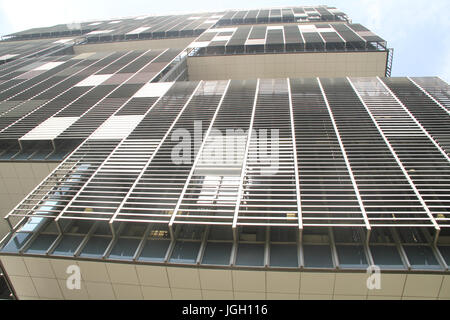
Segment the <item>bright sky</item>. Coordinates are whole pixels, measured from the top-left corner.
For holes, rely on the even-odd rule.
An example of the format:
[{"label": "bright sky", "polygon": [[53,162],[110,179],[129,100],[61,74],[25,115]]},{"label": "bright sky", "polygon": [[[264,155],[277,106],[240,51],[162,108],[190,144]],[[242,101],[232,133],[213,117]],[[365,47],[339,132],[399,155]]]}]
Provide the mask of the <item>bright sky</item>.
[{"label": "bright sky", "polygon": [[446,0],[321,0],[296,1],[278,0],[241,1],[237,0],[168,0],[160,1],[138,0],[121,0],[117,1],[105,0],[41,0],[37,1],[13,0],[0,0],[0,34],[4,35],[10,33],[24,30],[29,28],[47,26],[63,23],[148,14],[160,14],[207,11],[217,11],[227,9],[247,9],[254,8],[325,4],[335,6],[349,15],[353,22],[362,24],[388,41],[388,46],[395,48],[393,70],[393,76],[439,76],[450,84],[450,20],[448,16],[450,9],[450,1]]}]

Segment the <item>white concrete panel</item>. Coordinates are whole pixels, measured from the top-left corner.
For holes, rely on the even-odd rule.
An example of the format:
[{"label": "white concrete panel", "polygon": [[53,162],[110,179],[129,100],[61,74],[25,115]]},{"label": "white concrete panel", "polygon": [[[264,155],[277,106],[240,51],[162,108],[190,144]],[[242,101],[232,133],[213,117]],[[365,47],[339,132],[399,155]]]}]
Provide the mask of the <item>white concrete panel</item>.
[{"label": "white concrete panel", "polygon": [[113,284],[113,288],[115,293],[115,295],[118,300],[141,300],[144,298],[143,297],[140,286],[123,284]]},{"label": "white concrete panel", "polygon": [[345,295],[358,296],[363,296],[367,295],[368,288],[367,287],[367,281],[368,275],[364,273],[363,274],[349,273],[336,273],[334,295],[340,295],[347,296]]},{"label": "white concrete panel", "polygon": [[88,33],[87,35],[95,35],[109,33],[113,32],[115,30],[99,30],[97,31],[93,31]]},{"label": "white concrete panel", "polygon": [[265,300],[266,298],[266,294],[263,292],[250,292],[236,291],[235,294],[235,299],[238,300]]},{"label": "white concrete panel", "polygon": [[141,27],[137,28],[125,34],[138,34],[143,32],[151,28],[152,27]]},{"label": "white concrete panel", "polygon": [[73,38],[68,38],[70,39],[61,39],[54,42],[55,43],[63,43],[61,44],[67,43],[73,41]]},{"label": "white concrete panel", "polygon": [[192,48],[200,48],[209,46],[209,45],[211,41],[195,41],[193,42],[187,47]]},{"label": "white concrete panel", "polygon": [[146,300],[168,300],[172,299],[172,297],[171,292],[169,288],[154,287],[146,286],[141,286],[141,289],[143,294],[143,298]]},{"label": "white concrete panel", "polygon": [[66,280],[63,280],[59,279],[58,281],[61,291],[65,300],[88,300],[89,296],[86,287],[86,285],[82,280],[80,284],[80,289],[68,289],[66,284]]},{"label": "white concrete panel", "polygon": [[133,264],[125,264],[111,263],[107,263],[106,265],[112,284],[122,284],[139,285],[139,280],[137,275],[136,270]]},{"label": "white concrete panel", "polygon": [[135,93],[133,97],[137,98],[140,97],[160,97],[164,95],[172,86],[174,82],[166,82],[162,83],[149,83],[145,85],[139,90]]},{"label": "white concrete panel", "polygon": [[37,277],[33,277],[32,279],[35,286],[38,294],[40,298],[51,299],[63,299],[63,296],[57,280],[55,279],[43,278]]},{"label": "white concrete panel", "polygon": [[213,290],[233,291],[232,284],[232,276],[230,270],[208,269],[199,269],[201,285],[201,289]]},{"label": "white concrete panel", "polygon": [[84,261],[78,261],[78,265],[80,266],[80,271],[82,279],[86,281],[103,282],[110,282],[110,279],[104,262]]},{"label": "white concrete panel", "polygon": [[297,294],[279,293],[268,292],[267,295],[267,300],[297,300],[299,299],[299,295]]},{"label": "white concrete panel", "polygon": [[333,296],[332,295],[328,295],[312,294],[300,294],[300,300],[332,300]]},{"label": "white concrete panel", "polygon": [[219,33],[224,32],[235,32],[237,29],[237,27],[229,27],[227,28],[214,28],[206,30],[205,33],[210,33],[215,32]]},{"label": "white concrete panel", "polygon": [[437,298],[443,279],[443,275],[428,275],[412,274],[408,274],[406,280],[405,289],[404,287],[403,297],[420,297]]},{"label": "white concrete panel", "polygon": [[0,56],[0,60],[5,60],[10,59],[18,55],[19,54],[5,54],[7,55]]},{"label": "white concrete panel", "polygon": [[48,62],[32,70],[37,71],[42,70],[46,71],[54,68],[64,63],[65,62]]},{"label": "white concrete panel", "polygon": [[89,299],[94,300],[115,300],[116,298],[113,289],[112,285],[110,283],[100,282],[93,282],[87,281],[86,284],[87,291],[89,296]]},{"label": "white concrete panel", "polygon": [[401,300],[401,296],[370,296],[370,294],[367,298],[367,300]]},{"label": "white concrete panel", "polygon": [[38,297],[38,295],[31,277],[13,276],[9,276],[9,278],[14,289],[17,295],[22,296],[34,297]]},{"label": "white concrete panel", "polygon": [[256,292],[266,292],[265,279],[265,272],[261,270],[262,271],[254,271],[236,270],[232,271],[233,280],[233,284],[235,292],[237,291]]},{"label": "white concrete panel", "polygon": [[189,289],[184,289],[172,288],[172,298],[176,300],[201,300],[202,298],[201,290]]},{"label": "white concrete panel", "polygon": [[247,39],[245,43],[245,45],[264,45],[266,43],[266,39],[265,38],[263,39]]},{"label": "white concrete panel", "polygon": [[44,258],[28,257],[23,257],[24,261],[29,272],[30,276],[35,277],[51,278],[55,278],[55,275],[51,266],[49,259]]},{"label": "white concrete panel", "polygon": [[43,122],[38,126],[29,132],[20,139],[23,140],[51,140],[55,138],[69,127],[76,121],[80,118],[78,117],[51,117]]},{"label": "white concrete panel", "polygon": [[282,272],[268,271],[266,272],[267,288],[267,292],[296,294],[298,295],[300,287],[300,272]]},{"label": "white concrete panel", "polygon": [[389,274],[381,273],[381,279],[380,290],[368,290],[368,296],[383,296],[400,297],[402,296],[406,278],[406,274]]},{"label": "white concrete panel", "polygon": [[446,299],[450,299],[450,275],[445,275],[443,280],[439,295],[439,298]]},{"label": "white concrete panel", "polygon": [[329,295],[333,294],[335,278],[335,273],[312,273],[306,272],[301,274],[301,279],[300,294],[310,294]]},{"label": "white concrete panel", "polygon": [[90,86],[95,86],[99,85],[110,78],[113,75],[111,74],[101,74],[97,75],[92,75],[83,80],[77,84],[76,83],[75,87]]},{"label": "white concrete panel", "polygon": [[160,266],[140,265],[136,265],[136,269],[138,276],[141,285],[145,286],[156,287],[169,287],[169,283],[165,266]]},{"label": "white concrete panel", "polygon": [[82,60],[87,58],[95,54],[95,52],[84,52],[86,53],[82,53],[72,58],[72,59],[77,60]]},{"label": "white concrete panel", "polygon": [[354,295],[356,296],[348,295],[334,295],[333,298],[333,300],[338,300],[342,301],[347,300],[365,300],[367,299],[366,296]]},{"label": "white concrete panel", "polygon": [[170,288],[200,289],[200,281],[198,271],[196,268],[188,268],[172,267],[168,267],[167,270],[169,278]]},{"label": "white concrete panel", "polygon": [[90,139],[94,140],[95,139],[99,140],[104,139],[122,139],[127,137],[135,128],[144,117],[144,115],[127,115],[123,116],[112,116],[101,125],[92,135]]},{"label": "white concrete panel", "polygon": [[210,290],[202,290],[202,293],[203,299],[208,300],[233,300],[234,298],[233,291]]},{"label": "white concrete panel", "polygon": [[28,277],[30,275],[29,274],[24,261],[22,257],[16,256],[2,256],[0,259],[5,269],[6,273],[10,276],[24,276]]},{"label": "white concrete panel", "polygon": [[231,36],[216,36],[211,40],[214,41],[229,41],[231,38]]}]

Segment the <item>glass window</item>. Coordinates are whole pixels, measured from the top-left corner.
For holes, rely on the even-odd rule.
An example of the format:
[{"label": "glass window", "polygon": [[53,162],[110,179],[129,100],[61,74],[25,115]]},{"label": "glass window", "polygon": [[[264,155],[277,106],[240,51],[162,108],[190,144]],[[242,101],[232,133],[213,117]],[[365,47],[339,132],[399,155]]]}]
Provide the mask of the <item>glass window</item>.
[{"label": "glass window", "polygon": [[350,246],[338,245],[336,247],[338,255],[339,263],[342,268],[362,268],[367,269],[368,265],[364,249],[362,246]]},{"label": "glass window", "polygon": [[18,252],[20,249],[31,236],[32,234],[30,233],[18,232],[4,247],[2,250],[4,252]]},{"label": "glass window", "polygon": [[274,267],[298,267],[298,262],[297,245],[293,244],[284,245],[275,244],[270,245],[270,265]]},{"label": "glass window", "polygon": [[310,268],[334,268],[334,266],[331,254],[331,250],[330,246],[326,245],[303,245],[304,261],[305,267]]},{"label": "glass window", "polygon": [[438,248],[445,261],[448,264],[446,265],[450,265],[450,246],[439,246]]},{"label": "glass window", "polygon": [[236,265],[247,266],[264,266],[264,244],[250,244],[240,243],[238,247],[237,255],[236,260]]},{"label": "glass window", "polygon": [[26,251],[27,253],[36,254],[45,254],[57,237],[57,235],[39,234],[35,239],[31,245]]},{"label": "glass window", "polygon": [[140,242],[141,241],[137,239],[133,239],[121,238],[123,239],[118,239],[111,252],[109,256],[110,258],[117,259],[132,259]]},{"label": "glass window", "polygon": [[230,261],[230,257],[232,248],[232,243],[217,243],[207,243],[203,257],[202,262],[203,264],[212,265],[229,265]]},{"label": "glass window", "polygon": [[104,237],[92,236],[84,247],[80,256],[83,257],[102,257],[111,239],[112,238],[106,237]]},{"label": "glass window", "polygon": [[442,269],[438,262],[434,255],[431,248],[427,246],[404,246],[404,248],[412,269]]},{"label": "glass window", "polygon": [[200,242],[177,241],[176,243],[170,259],[170,262],[179,263],[195,263],[197,258],[200,247]]},{"label": "glass window", "polygon": [[167,250],[170,244],[170,240],[147,240],[147,241],[144,247],[140,256],[139,260],[144,261],[164,261],[165,255],[166,257]]},{"label": "glass window", "polygon": [[64,235],[54,251],[53,250],[53,254],[57,255],[68,256],[72,256],[74,255],[76,250],[80,244],[84,237],[83,236],[65,235]]},{"label": "glass window", "polygon": [[401,259],[399,252],[395,246],[389,246],[377,245],[370,247],[371,252],[375,265],[379,266],[382,269],[406,269]]}]

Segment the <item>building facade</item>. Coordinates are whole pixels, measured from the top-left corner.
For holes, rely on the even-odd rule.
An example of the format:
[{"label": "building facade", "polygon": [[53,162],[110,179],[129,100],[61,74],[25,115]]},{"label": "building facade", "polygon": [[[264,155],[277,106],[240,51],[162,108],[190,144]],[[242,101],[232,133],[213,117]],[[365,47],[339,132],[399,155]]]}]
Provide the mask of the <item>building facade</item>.
[{"label": "building facade", "polygon": [[32,29],[6,36],[0,45],[0,139],[0,212],[5,218],[1,226],[0,258],[5,286],[19,299],[450,299],[450,198],[450,109],[448,84],[438,78],[391,78],[393,50],[387,47],[387,42],[360,24],[353,23],[341,10],[326,6],[217,12],[174,16],[145,16]]}]

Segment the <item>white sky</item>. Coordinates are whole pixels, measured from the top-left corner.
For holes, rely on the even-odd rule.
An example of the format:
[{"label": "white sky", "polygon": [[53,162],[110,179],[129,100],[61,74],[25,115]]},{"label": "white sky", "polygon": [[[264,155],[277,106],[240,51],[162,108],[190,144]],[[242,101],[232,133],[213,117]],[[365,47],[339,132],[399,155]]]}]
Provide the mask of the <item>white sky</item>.
[{"label": "white sky", "polygon": [[395,49],[394,59],[393,76],[438,76],[450,83],[450,20],[448,16],[450,9],[450,0],[322,0],[294,1],[260,0],[256,1],[220,0],[166,0],[162,1],[130,0],[109,1],[105,0],[40,0],[36,1],[14,0],[0,0],[0,34],[4,35],[10,33],[36,27],[49,26],[62,23],[100,19],[106,19],[127,16],[136,16],[146,14],[159,14],[204,11],[215,11],[235,8],[240,9],[251,8],[308,5],[325,4],[335,6],[347,13],[354,23],[361,23],[388,41],[389,46]]}]

